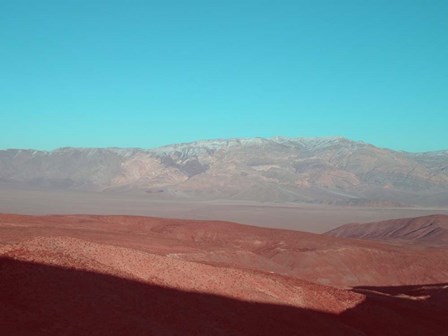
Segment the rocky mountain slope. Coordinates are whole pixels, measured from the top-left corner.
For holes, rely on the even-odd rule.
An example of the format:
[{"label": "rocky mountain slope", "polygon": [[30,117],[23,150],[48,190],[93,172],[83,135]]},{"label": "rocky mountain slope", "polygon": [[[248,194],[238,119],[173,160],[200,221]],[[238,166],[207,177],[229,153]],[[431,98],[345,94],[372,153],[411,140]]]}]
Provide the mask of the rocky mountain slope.
[{"label": "rocky mountain slope", "polygon": [[[125,216],[31,216],[1,215],[0,220],[0,333],[7,335],[170,335],[378,335],[443,335],[445,331],[448,298],[446,250],[440,249],[437,256],[433,249],[409,247],[398,249],[389,245],[286,231],[262,229],[225,222],[187,221]],[[354,288],[337,288],[307,281],[315,274],[328,276],[335,272],[341,279],[355,270],[360,277],[350,278]],[[380,283],[420,283],[410,286],[383,287]],[[286,269],[307,269],[306,273],[284,274]],[[412,271],[404,275],[406,267]],[[361,286],[366,281],[371,285]]]},{"label": "rocky mountain slope", "polygon": [[[422,246],[411,246],[405,248],[369,241],[363,241],[331,237],[323,235],[294,231],[262,228],[228,222],[180,220],[147,217],[78,215],[70,216],[38,216],[0,215],[0,244],[8,245],[43,237],[65,237],[126,248],[163,256],[182,261],[194,262],[216,266],[255,270],[298,278],[321,284],[341,287],[366,286],[387,286],[429,284],[448,281],[448,249],[435,249]],[[82,258],[84,248],[77,255]]]},{"label": "rocky mountain slope", "polygon": [[361,224],[355,223],[351,224],[347,224],[326,233],[327,235],[335,237],[353,238],[393,242],[404,242],[425,244],[435,246],[443,246],[448,247],[448,215],[433,215],[414,218],[407,218]]},{"label": "rocky mountain slope", "polygon": [[410,153],[394,151],[375,147],[371,145],[342,138],[290,138],[276,137],[243,139],[213,140],[167,146],[154,149],[82,148],[63,148],[52,151],[18,150],[13,149],[0,151],[0,183],[12,186],[91,190],[117,192],[144,192],[150,197],[164,198],[219,199],[282,202],[302,202],[380,206],[415,205],[448,206],[448,152]]}]

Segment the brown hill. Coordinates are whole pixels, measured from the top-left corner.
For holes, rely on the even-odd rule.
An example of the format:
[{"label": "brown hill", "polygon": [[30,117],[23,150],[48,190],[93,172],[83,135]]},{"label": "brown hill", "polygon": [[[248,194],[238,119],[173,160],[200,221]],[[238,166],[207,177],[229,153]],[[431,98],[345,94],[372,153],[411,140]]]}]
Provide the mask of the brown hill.
[{"label": "brown hill", "polygon": [[227,222],[179,220],[145,217],[119,216],[34,216],[0,215],[0,243],[12,244],[40,237],[68,237],[90,242],[122,247],[162,256],[177,260],[194,262],[216,266],[271,272],[303,279],[322,284],[343,287],[365,285],[380,286],[430,284],[448,281],[448,249],[433,249],[417,246],[404,249],[396,246],[370,241],[360,241],[294,231],[261,228]]},{"label": "brown hill", "polygon": [[402,242],[423,244],[437,246],[443,246],[448,247],[448,215],[432,215],[423,217],[399,219],[361,224],[356,223],[352,224],[347,224],[326,233],[326,235],[336,237],[365,239],[400,243]]},{"label": "brown hill", "polygon": [[[54,236],[28,239],[20,238],[20,242],[4,245],[0,249],[0,334],[5,335],[186,335],[379,335],[442,335],[446,331],[445,320],[448,309],[447,285],[443,284],[405,287],[362,287],[346,290],[315,284],[293,277],[242,268],[234,268],[186,261],[169,254],[163,255],[146,252],[139,248],[129,248],[68,237]],[[89,229],[75,229],[74,218],[59,218],[59,224],[65,219],[73,232],[98,233],[102,225],[111,225],[111,221],[95,217],[99,230],[91,221],[75,218]],[[165,242],[154,240],[141,232],[148,245],[165,246],[172,250],[177,245],[168,237]],[[137,226],[144,227],[144,221],[129,217],[121,230],[125,246],[129,237],[123,227],[132,228],[134,220]],[[152,228],[164,234],[174,227],[156,222]],[[18,223],[24,233],[32,229],[35,224],[24,221]],[[206,236],[202,241],[194,234],[197,245],[208,240],[215,241],[215,236]],[[13,227],[13,222],[9,221],[1,227]],[[174,236],[182,237],[183,233],[177,232]]]}]

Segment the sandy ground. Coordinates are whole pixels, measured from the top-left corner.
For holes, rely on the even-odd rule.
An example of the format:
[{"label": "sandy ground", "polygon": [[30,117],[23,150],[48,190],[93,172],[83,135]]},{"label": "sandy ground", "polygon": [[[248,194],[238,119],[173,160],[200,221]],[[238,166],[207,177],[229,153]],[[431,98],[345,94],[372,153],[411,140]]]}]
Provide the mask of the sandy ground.
[{"label": "sandy ground", "polygon": [[434,214],[448,214],[448,209],[431,208],[377,208],[347,207],[304,204],[281,204],[246,202],[216,201],[176,201],[158,200],[145,195],[139,195],[67,191],[23,190],[0,186],[0,213],[37,214],[112,214],[153,216],[169,218],[224,220],[265,227],[288,229],[318,233],[323,233],[346,223],[379,221],[383,220],[410,217],[415,217]]}]

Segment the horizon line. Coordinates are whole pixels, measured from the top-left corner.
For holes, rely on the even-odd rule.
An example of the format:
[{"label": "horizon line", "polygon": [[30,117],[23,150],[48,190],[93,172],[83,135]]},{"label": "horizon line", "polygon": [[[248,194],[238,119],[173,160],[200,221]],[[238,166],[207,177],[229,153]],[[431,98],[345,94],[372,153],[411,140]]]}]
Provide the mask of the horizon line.
[{"label": "horizon line", "polygon": [[444,148],[436,150],[422,151],[416,151],[402,150],[379,146],[373,144],[362,140],[356,140],[343,136],[314,136],[295,137],[276,135],[278,136],[264,137],[260,136],[252,137],[240,137],[218,138],[207,138],[190,141],[173,143],[157,146],[150,147],[128,146],[92,146],[88,147],[82,146],[62,146],[49,149],[24,148],[14,147],[0,148],[0,151],[15,150],[20,150],[44,152],[52,152],[63,149],[120,149],[127,150],[125,149],[143,150],[147,151],[159,149],[172,146],[191,145],[202,142],[225,141],[233,141],[257,139],[264,140],[286,139],[287,140],[320,140],[318,139],[327,140],[345,140],[351,142],[372,146],[376,148],[399,152],[415,154],[430,153],[447,152],[448,148]]}]

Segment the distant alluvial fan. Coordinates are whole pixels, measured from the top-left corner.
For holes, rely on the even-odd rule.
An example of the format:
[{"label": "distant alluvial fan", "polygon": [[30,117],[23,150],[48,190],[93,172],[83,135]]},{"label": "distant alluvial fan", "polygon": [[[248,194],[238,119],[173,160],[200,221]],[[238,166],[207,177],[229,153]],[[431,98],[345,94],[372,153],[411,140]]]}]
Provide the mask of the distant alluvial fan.
[{"label": "distant alluvial fan", "polygon": [[114,192],[143,193],[149,197],[168,198],[247,200],[273,202],[301,202],[348,205],[375,206],[423,205],[448,206],[448,151],[417,153],[402,152],[385,149],[339,137],[321,138],[295,138],[276,137],[270,138],[229,139],[201,141],[167,146],[153,149],[121,148],[63,148],[51,151],[12,149],[0,151],[0,184],[12,187],[83,190]]}]

